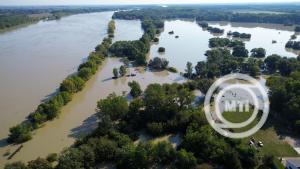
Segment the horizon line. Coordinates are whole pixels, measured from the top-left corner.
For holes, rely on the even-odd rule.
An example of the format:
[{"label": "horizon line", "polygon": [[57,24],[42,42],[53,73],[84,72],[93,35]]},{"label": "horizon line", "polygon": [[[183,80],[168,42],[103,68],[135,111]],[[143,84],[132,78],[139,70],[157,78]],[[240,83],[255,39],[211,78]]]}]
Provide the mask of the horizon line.
[{"label": "horizon line", "polygon": [[264,5],[268,4],[272,5],[277,4],[283,4],[300,3],[299,1],[283,1],[279,2],[233,2],[227,3],[229,2],[206,3],[208,2],[203,3],[199,2],[195,3],[116,3],[92,4],[39,4],[35,5],[33,4],[27,4],[13,5],[3,4],[5,5],[0,4],[0,7],[15,7],[26,6],[30,6],[34,7],[35,6],[68,6],[124,6],[135,5],[139,6],[139,5],[143,6],[150,5],[159,5],[157,6],[164,5],[206,5],[245,5],[249,4],[256,5]]}]

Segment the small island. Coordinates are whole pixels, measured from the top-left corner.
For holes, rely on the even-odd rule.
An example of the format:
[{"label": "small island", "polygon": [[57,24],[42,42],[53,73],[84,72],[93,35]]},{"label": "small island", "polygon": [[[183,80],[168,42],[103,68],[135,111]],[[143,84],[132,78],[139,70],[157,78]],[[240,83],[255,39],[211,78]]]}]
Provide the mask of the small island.
[{"label": "small island", "polygon": [[164,53],[165,52],[165,48],[163,47],[159,47],[158,50],[159,53]]},{"label": "small island", "polygon": [[295,50],[300,50],[300,41],[288,41],[285,46],[287,48],[289,48]]},{"label": "small island", "polygon": [[251,34],[243,33],[235,32],[237,31],[233,32],[230,31],[226,34],[229,36],[231,36],[235,38],[248,39],[252,38],[251,37]]}]

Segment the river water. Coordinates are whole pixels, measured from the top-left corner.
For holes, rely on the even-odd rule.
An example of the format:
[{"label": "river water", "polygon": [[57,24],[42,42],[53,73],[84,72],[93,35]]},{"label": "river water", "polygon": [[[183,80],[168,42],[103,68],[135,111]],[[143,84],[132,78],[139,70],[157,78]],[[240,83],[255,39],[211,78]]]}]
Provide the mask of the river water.
[{"label": "river water", "polygon": [[[215,37],[227,37],[227,31],[233,31],[231,32],[237,31],[241,33],[251,33],[252,37],[250,41],[244,40],[246,47],[249,51],[254,48],[262,47],[266,49],[267,55],[278,54],[282,56],[293,57],[297,56],[298,52],[292,51],[285,49],[285,43],[289,40],[291,35],[294,34],[292,27],[286,27],[278,25],[272,24],[265,24],[243,23],[230,23],[222,22],[218,23],[214,22],[210,22],[209,25],[221,28],[225,30],[224,35],[220,36],[213,35],[207,31],[202,29],[196,22],[192,21],[175,20],[171,20],[165,22],[164,32],[161,33],[159,43],[154,44],[151,50],[151,57],[159,56],[160,57],[164,57],[170,62],[169,65],[175,67],[180,71],[184,71],[187,61],[192,62],[194,66],[199,61],[207,60],[206,59],[205,53],[208,49],[209,39]],[[159,47],[165,47],[166,50],[165,53],[157,53]],[[168,32],[174,30],[174,35],[169,35]],[[272,45],[272,40],[276,40],[278,42]],[[175,38],[175,36],[179,36],[179,38]],[[299,35],[298,38],[299,41]]]},{"label": "river water", "polygon": [[[152,83],[162,83],[183,82],[184,80],[179,74],[175,74],[164,71],[160,72],[149,72],[142,69],[130,68],[131,73],[137,73],[136,77],[126,77],[112,80],[112,69],[122,64],[118,58],[107,58],[97,73],[86,84],[85,88],[80,92],[74,95],[73,100],[63,108],[59,118],[49,122],[43,127],[35,131],[33,139],[23,144],[23,148],[10,161],[3,155],[7,152],[14,152],[18,146],[12,146],[5,143],[9,128],[21,122],[44,99],[51,95],[59,86],[60,82],[67,76],[75,72],[79,64],[83,62],[88,54],[106,35],[107,25],[112,16],[113,12],[102,12],[69,16],[57,21],[42,22],[12,31],[0,34],[0,116],[0,169],[7,162],[20,160],[27,161],[40,157],[44,157],[50,153],[57,153],[72,144],[76,138],[86,134],[97,126],[95,111],[97,101],[113,92],[120,94],[127,94],[129,89],[127,83],[132,80],[138,81],[143,88]],[[180,72],[184,70],[186,62],[190,61],[194,64],[201,60],[205,60],[204,54],[208,47],[208,39],[214,36],[202,30],[195,22],[177,21],[166,21],[165,30],[160,36],[160,42],[151,46],[150,58],[157,56],[166,57],[170,62],[170,66],[175,66]],[[291,57],[296,55],[283,49],[285,42],[293,32],[288,30],[275,29],[271,26],[252,27],[241,25],[237,26],[223,23],[210,23],[215,26],[222,27],[227,30],[238,31],[252,34],[252,40],[246,43],[247,48],[264,46],[269,54],[274,52]],[[143,32],[139,21],[135,20],[128,21],[116,20],[116,31],[114,40],[134,40],[140,38]],[[166,47],[166,54],[158,54],[157,50],[160,45]],[[269,44],[273,39],[278,41],[278,46],[274,47]],[[168,35],[169,30],[174,30],[175,35]],[[255,40],[257,35],[261,40]],[[178,40],[173,36],[179,35]],[[264,34],[269,38],[262,38]]]},{"label": "river water", "polygon": [[[139,81],[143,89],[150,83],[161,83],[182,82],[184,79],[177,74],[169,73],[165,71],[161,72],[149,72],[142,69],[130,68],[130,72],[138,75],[134,77],[126,77],[115,80],[111,80],[113,68],[122,65],[118,58],[110,58],[105,61],[96,75],[91,78],[87,83],[84,90],[74,95],[73,100],[66,106],[62,110],[60,117],[50,122],[47,122],[45,126],[35,131],[33,139],[23,144],[24,146],[11,160],[7,160],[7,157],[3,156],[6,152],[14,152],[18,146],[13,146],[5,144],[5,139],[7,136],[9,128],[25,119],[28,114],[33,111],[43,98],[52,93],[58,88],[60,82],[67,76],[76,71],[77,66],[85,59],[87,55],[106,35],[107,25],[113,13],[111,12],[105,12],[101,13],[85,14],[76,15],[64,18],[58,21],[43,22],[20,29],[13,32],[8,32],[0,35],[1,51],[0,74],[1,82],[0,86],[1,98],[0,106],[1,108],[1,115],[0,122],[1,124],[0,169],[5,163],[20,160],[27,161],[40,157],[44,157],[50,153],[57,153],[61,151],[72,144],[76,138],[86,134],[97,126],[95,111],[97,101],[102,98],[113,92],[121,95],[129,90],[127,83],[132,80]],[[134,40],[140,38],[143,34],[140,21],[128,21],[116,20],[116,35],[115,40]]]}]

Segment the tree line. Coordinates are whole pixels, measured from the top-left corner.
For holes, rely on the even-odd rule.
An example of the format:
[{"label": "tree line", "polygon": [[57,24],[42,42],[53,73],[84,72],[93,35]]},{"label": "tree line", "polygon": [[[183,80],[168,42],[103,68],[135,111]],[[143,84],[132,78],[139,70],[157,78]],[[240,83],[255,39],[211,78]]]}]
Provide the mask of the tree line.
[{"label": "tree line", "polygon": [[[68,77],[60,84],[59,91],[52,97],[48,100],[40,104],[34,112],[29,115],[27,120],[15,126],[10,128],[10,132],[9,136],[7,140],[10,143],[20,143],[25,142],[31,139],[32,135],[32,131],[36,129],[40,126],[47,121],[52,120],[58,116],[62,107],[72,100],[72,95],[82,90],[84,86],[86,81],[90,79],[92,75],[94,75],[104,59],[108,54],[108,50],[112,42],[112,38],[110,35],[114,32],[111,30],[111,26],[109,26],[108,31],[108,37],[104,38],[101,44],[96,46],[95,51],[91,52],[88,57],[87,61],[79,65],[77,72],[72,75]],[[114,22],[112,20],[109,25],[110,25]]]},{"label": "tree line", "polygon": [[0,30],[2,30],[17,26],[22,24],[34,22],[39,20],[39,18],[37,18],[29,17],[28,15],[20,14],[7,14],[5,15],[0,15]]},{"label": "tree line", "polygon": [[[114,14],[114,18],[125,19],[142,19],[140,20],[147,19],[175,19],[179,18],[196,19],[197,22],[206,21],[219,21],[240,22],[266,23],[284,24],[287,25],[300,24],[300,19],[299,21],[300,14],[289,10],[289,13],[278,14],[266,13],[242,13],[236,12],[230,9],[208,9],[213,7],[206,6],[204,9],[198,6],[195,7],[187,6],[179,8],[175,7],[169,7],[167,8],[155,7],[138,10],[123,11],[119,11]],[[231,8],[230,6],[225,8]]]},{"label": "tree line", "polygon": [[149,52],[150,48],[150,43],[153,41],[155,37],[160,31],[164,26],[164,22],[160,20],[142,20],[142,27],[144,31],[144,33],[142,37],[138,40],[128,41],[118,41],[112,44],[112,45],[109,49],[111,56],[122,57],[128,58],[130,61],[134,61],[137,65],[146,65],[147,63],[146,58],[146,54]]},{"label": "tree line", "polygon": [[56,20],[62,18],[60,17],[76,14],[82,13],[99,12],[123,8],[121,9],[126,9],[129,7],[116,7],[112,6],[102,7],[91,7],[93,6],[85,7],[72,7],[54,6],[52,7],[33,7],[35,8],[29,7],[1,7],[0,10],[0,30],[3,30],[14,27],[19,25],[32,23],[35,22],[42,20]]}]

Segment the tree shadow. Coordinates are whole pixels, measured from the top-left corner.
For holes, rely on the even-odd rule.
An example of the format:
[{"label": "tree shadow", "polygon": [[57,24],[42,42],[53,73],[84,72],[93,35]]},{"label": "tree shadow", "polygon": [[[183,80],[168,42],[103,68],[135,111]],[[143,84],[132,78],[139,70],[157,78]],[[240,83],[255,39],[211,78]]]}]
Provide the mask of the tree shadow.
[{"label": "tree shadow", "polygon": [[107,82],[105,81],[113,80],[113,78],[111,77],[105,79],[103,79],[102,82]]},{"label": "tree shadow", "polygon": [[2,148],[10,145],[11,144],[7,142],[7,138],[2,138],[4,139],[0,139],[0,148]]},{"label": "tree shadow", "polygon": [[93,115],[84,120],[82,124],[79,126],[72,129],[71,130],[71,134],[70,132],[69,137],[72,137],[78,139],[88,134],[97,128],[98,124],[98,119],[96,114],[93,114]]}]

